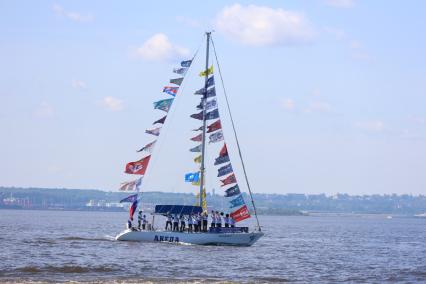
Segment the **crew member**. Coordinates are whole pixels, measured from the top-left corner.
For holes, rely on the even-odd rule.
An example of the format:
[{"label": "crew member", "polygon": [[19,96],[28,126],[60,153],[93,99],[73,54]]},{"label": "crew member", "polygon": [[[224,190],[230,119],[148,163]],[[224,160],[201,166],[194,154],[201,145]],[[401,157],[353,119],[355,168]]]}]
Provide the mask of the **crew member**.
[{"label": "crew member", "polygon": [[179,229],[179,219],[177,214],[176,213],[173,217],[173,231],[178,231]]},{"label": "crew member", "polygon": [[197,216],[197,221],[198,231],[201,232],[202,230],[202,217],[201,213],[198,213]]},{"label": "crew member", "polygon": [[171,215],[167,215],[166,219],[167,218],[165,230],[169,230],[168,229],[170,225],[170,231],[172,228],[172,219]]},{"label": "crew member", "polygon": [[139,231],[141,229],[141,225],[143,217],[142,214],[143,214],[142,210],[139,210],[138,215],[138,227]]},{"label": "crew member", "polygon": [[193,228],[193,220],[192,215],[189,215],[188,218],[188,232],[192,232]]},{"label": "crew member", "polygon": [[181,232],[185,231],[185,217],[182,215],[180,215],[180,230]]},{"label": "crew member", "polygon": [[224,224],[227,229],[229,226],[229,214],[226,214],[224,218]]},{"label": "crew member", "polygon": [[208,220],[208,215],[207,211],[203,213],[202,217],[203,231],[206,232],[207,232]]},{"label": "crew member", "polygon": [[222,217],[220,216],[223,215],[223,212],[221,212],[221,215],[220,215],[218,211],[216,211],[216,227],[221,227],[222,225]]},{"label": "crew member", "polygon": [[212,218],[211,223],[211,227],[214,228],[215,228],[216,222],[216,216],[214,211],[212,209],[211,214],[211,220]]},{"label": "crew member", "polygon": [[148,222],[146,216],[147,215],[143,215],[142,220],[142,230],[146,230],[146,226]]}]

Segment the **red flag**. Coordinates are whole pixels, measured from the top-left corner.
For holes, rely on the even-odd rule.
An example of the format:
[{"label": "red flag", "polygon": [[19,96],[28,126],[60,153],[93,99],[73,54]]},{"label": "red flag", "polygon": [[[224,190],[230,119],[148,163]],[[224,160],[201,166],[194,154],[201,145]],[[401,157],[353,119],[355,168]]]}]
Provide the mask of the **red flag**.
[{"label": "red flag", "polygon": [[148,165],[151,155],[147,156],[138,161],[134,162],[130,162],[127,164],[125,169],[125,173],[132,174],[144,175]]},{"label": "red flag", "polygon": [[130,208],[129,214],[130,216],[130,220],[134,221],[133,220],[133,216],[136,210],[138,202],[136,199],[132,204]]},{"label": "red flag", "polygon": [[248,218],[250,218],[250,214],[248,209],[246,205],[243,206],[237,210],[231,213],[230,216],[236,221],[234,222],[238,222]]},{"label": "red flag", "polygon": [[227,147],[225,143],[221,150],[219,154],[219,156],[222,156],[220,157],[228,155]]},{"label": "red flag", "polygon": [[222,184],[221,186],[224,187],[222,186],[228,185],[234,183],[238,182],[237,181],[234,173],[232,173],[232,174],[225,178],[226,179],[221,180]]},{"label": "red flag", "polygon": [[219,121],[218,119],[217,121],[208,126],[207,134],[208,133],[209,133],[217,130],[222,128],[221,123],[220,119]]},{"label": "red flag", "polygon": [[201,142],[202,140],[202,134],[200,134],[192,138],[191,139],[191,140],[197,142]]}]

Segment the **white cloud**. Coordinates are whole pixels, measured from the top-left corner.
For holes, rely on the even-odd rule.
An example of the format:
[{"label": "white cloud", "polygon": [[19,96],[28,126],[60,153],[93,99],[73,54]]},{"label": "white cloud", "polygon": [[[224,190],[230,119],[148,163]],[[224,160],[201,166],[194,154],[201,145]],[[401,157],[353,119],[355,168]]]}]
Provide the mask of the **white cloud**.
[{"label": "white cloud", "polygon": [[35,116],[43,118],[49,118],[53,116],[54,114],[54,110],[52,106],[48,103],[46,102],[42,102],[35,111]]},{"label": "white cloud", "polygon": [[355,4],[354,0],[326,0],[325,3],[329,6],[340,8],[350,8],[354,6]]},{"label": "white cloud", "polygon": [[53,4],[52,9],[55,14],[60,17],[64,17],[76,22],[90,22],[94,20],[94,16],[91,14],[83,14],[76,12],[68,11],[64,9],[61,5],[57,4]]},{"label": "white cloud", "polygon": [[288,111],[294,110],[295,106],[295,104],[293,100],[291,99],[282,99],[280,102],[281,107],[285,109],[286,110],[290,110]]},{"label": "white cloud", "polygon": [[260,46],[287,45],[303,44],[311,42],[314,37],[314,32],[308,20],[301,14],[297,12],[280,9],[274,9],[269,7],[252,5],[244,6],[237,4],[231,6],[227,6],[216,16],[215,25],[216,29],[228,37],[247,45]]},{"label": "white cloud", "polygon": [[73,79],[71,83],[72,87],[75,89],[79,90],[83,90],[87,88],[87,86],[85,82],[81,80]]},{"label": "white cloud", "polygon": [[185,57],[189,55],[189,50],[185,48],[175,45],[171,43],[166,35],[162,33],[157,33],[150,38],[144,42],[142,46],[136,49],[135,54],[136,56],[149,61],[160,61],[173,60],[173,59]]},{"label": "white cloud", "polygon": [[384,122],[380,120],[373,120],[369,121],[359,122],[355,123],[355,127],[364,130],[374,132],[380,132],[384,130],[385,128]]},{"label": "white cloud", "polygon": [[123,101],[119,99],[115,98],[111,96],[106,96],[102,101],[102,105],[107,109],[111,111],[120,111],[124,109]]}]

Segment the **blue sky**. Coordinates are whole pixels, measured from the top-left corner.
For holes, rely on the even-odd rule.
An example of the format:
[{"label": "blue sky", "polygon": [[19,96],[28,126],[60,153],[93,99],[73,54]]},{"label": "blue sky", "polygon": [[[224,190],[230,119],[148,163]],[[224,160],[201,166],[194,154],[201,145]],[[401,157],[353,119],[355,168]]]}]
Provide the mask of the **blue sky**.
[{"label": "blue sky", "polygon": [[[403,193],[426,194],[426,56],[424,1],[386,1],[318,0],[314,1],[213,1],[201,3],[197,1],[127,1],[123,3],[103,1],[0,1],[0,185],[6,186],[117,189],[119,183],[133,179],[123,173],[125,164],[142,156],[134,151],[153,139],[143,132],[163,114],[152,109],[152,102],[167,97],[160,91],[174,75],[171,71],[181,59],[190,58],[203,42],[203,31],[215,29],[213,34],[253,190],[262,193],[337,193],[364,194]],[[183,174],[195,170],[189,148],[195,145],[188,140],[196,123],[188,117],[194,111],[198,99],[191,93],[202,86],[202,79],[196,75],[202,68],[204,47],[202,46],[183,90],[178,96],[164,128],[144,182],[144,190],[190,192],[196,190],[183,182]],[[224,110],[223,94],[218,84],[218,96],[226,139],[230,145],[231,158],[242,189],[244,184],[228,118]],[[208,190],[218,187],[214,166],[207,171]],[[220,145],[213,145],[207,157],[213,159]]]}]

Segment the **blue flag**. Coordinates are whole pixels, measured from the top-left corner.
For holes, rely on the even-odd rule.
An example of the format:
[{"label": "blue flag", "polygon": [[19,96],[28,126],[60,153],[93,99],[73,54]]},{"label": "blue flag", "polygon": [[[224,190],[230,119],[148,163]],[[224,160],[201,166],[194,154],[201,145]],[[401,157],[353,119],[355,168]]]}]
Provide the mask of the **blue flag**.
[{"label": "blue flag", "polygon": [[215,109],[211,111],[206,113],[206,120],[209,120],[216,119],[220,116],[219,115],[218,109]]},{"label": "blue flag", "polygon": [[198,182],[199,180],[199,172],[195,172],[197,173],[189,173],[185,175],[185,182]]},{"label": "blue flag", "polygon": [[232,172],[233,172],[232,166],[231,163],[228,164],[218,169],[218,177],[220,177],[228,174]]},{"label": "blue flag", "polygon": [[128,203],[132,203],[136,201],[137,201],[138,194],[133,194],[135,195],[131,195],[121,200],[120,203],[124,203],[124,202]]},{"label": "blue flag", "polygon": [[185,60],[187,61],[182,61],[181,63],[181,67],[190,67],[190,66],[192,62],[192,60]]},{"label": "blue flag", "polygon": [[215,76],[212,76],[208,78],[207,83],[207,87],[213,86],[215,84],[214,77]]},{"label": "blue flag", "polygon": [[238,207],[245,204],[244,200],[241,194],[234,199],[229,202],[231,203],[230,208]]},{"label": "blue flag", "polygon": [[231,187],[225,190],[225,197],[230,197],[240,194],[240,190],[238,184],[236,185]]},{"label": "blue flag", "polygon": [[207,92],[206,97],[208,98],[216,96],[215,87],[213,87],[207,90]]}]

